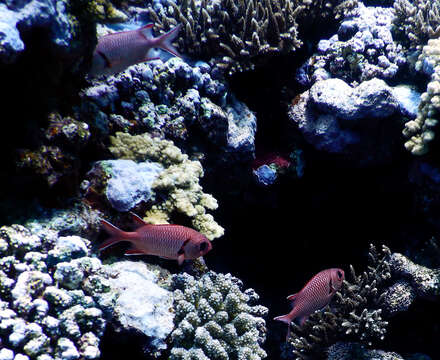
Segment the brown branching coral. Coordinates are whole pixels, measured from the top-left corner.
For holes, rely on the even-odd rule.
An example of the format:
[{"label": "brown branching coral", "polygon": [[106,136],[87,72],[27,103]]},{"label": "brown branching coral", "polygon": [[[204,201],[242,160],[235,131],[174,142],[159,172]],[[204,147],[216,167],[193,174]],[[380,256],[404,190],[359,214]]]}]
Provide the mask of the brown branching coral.
[{"label": "brown branching coral", "polygon": [[336,293],[335,300],[322,311],[312,314],[302,327],[292,323],[292,329],[286,350],[294,355],[294,359],[318,359],[323,357],[327,348],[338,341],[354,340],[369,344],[376,340],[383,340],[388,322],[383,320],[381,306],[384,296],[383,290],[387,282],[391,277],[388,261],[391,252],[386,246],[382,246],[382,251],[378,252],[374,246],[370,245],[369,255],[370,265],[362,274],[356,275],[354,268],[350,265],[350,281],[346,280],[340,292]]},{"label": "brown branching coral", "polygon": [[412,1],[406,0],[396,0],[394,3],[394,7],[396,16],[394,22],[395,30],[403,42],[407,42],[407,45],[411,48],[416,48],[425,45],[428,39],[438,38],[440,35],[440,3],[436,0],[416,0]]},{"label": "brown branching coral", "polygon": [[216,63],[220,68],[227,69],[232,72],[248,69],[253,67],[252,59],[261,55],[265,56],[280,53],[288,53],[300,47],[302,43],[298,37],[298,24],[297,19],[304,12],[313,8],[315,13],[325,16],[334,6],[333,1],[285,0],[216,0],[212,1],[204,0],[180,0],[178,5],[171,1],[169,8],[158,14],[151,6],[149,10],[150,16],[160,32],[164,32],[181,22],[183,36],[179,36],[178,45],[182,53],[206,59],[220,57]]},{"label": "brown branching coral", "polygon": [[151,8],[149,9],[151,18],[159,29],[165,31],[178,23],[182,23],[184,35],[179,38],[179,47],[185,54],[209,58],[215,54],[222,56],[222,67],[229,68],[234,60],[244,60],[257,55],[291,51],[302,45],[301,41],[297,37],[297,25],[296,18],[303,7],[291,0],[266,0],[262,1],[252,0],[221,0],[211,1],[203,0],[198,3],[194,0],[182,0],[179,5],[171,2],[170,14],[158,14]]}]

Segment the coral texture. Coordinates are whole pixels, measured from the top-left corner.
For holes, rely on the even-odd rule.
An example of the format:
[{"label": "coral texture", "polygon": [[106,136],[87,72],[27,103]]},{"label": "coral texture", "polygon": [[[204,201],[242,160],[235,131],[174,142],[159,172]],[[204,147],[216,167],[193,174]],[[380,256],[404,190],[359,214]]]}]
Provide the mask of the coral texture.
[{"label": "coral texture", "polygon": [[265,339],[266,328],[264,318],[268,312],[267,308],[255,304],[259,297],[253,289],[241,290],[242,284],[240,280],[228,274],[217,274],[211,271],[197,279],[187,274],[181,274],[173,276],[175,319],[176,328],[171,335],[173,343],[170,359],[199,359],[203,360],[216,359],[257,360],[267,357],[261,346]]},{"label": "coral texture", "polygon": [[211,195],[204,193],[199,181],[203,174],[203,169],[199,161],[189,160],[188,156],[184,154],[170,141],[151,137],[148,133],[133,136],[125,133],[118,132],[111,140],[110,150],[116,158],[140,161],[153,161],[162,164],[165,168],[153,183],[151,188],[154,192],[162,194],[160,202],[156,202],[146,214],[146,220],[151,223],[161,223],[168,221],[174,210],[190,217],[195,228],[212,240],[223,235],[224,229],[216,223],[211,215],[206,213],[206,209],[213,210],[218,207],[217,201]]},{"label": "coral texture", "polygon": [[428,39],[438,38],[440,34],[440,4],[435,0],[415,0],[411,1],[407,0],[396,0],[394,3],[395,16],[394,21],[394,28],[399,40],[406,46],[410,48],[419,48],[424,45],[425,45]]},{"label": "coral texture", "polygon": [[154,22],[163,32],[179,23],[183,24],[183,35],[178,41],[179,47],[183,53],[207,60],[213,57],[223,56],[218,66],[236,71],[246,69],[251,66],[250,60],[257,55],[264,55],[282,52],[289,52],[301,46],[302,42],[298,39],[296,18],[304,8],[299,1],[291,0],[283,0],[279,1],[269,0],[262,2],[254,0],[243,1],[227,0],[205,1],[188,0],[182,2],[178,5],[171,1],[168,10],[163,8],[158,14],[151,6],[150,15]]},{"label": "coral texture", "polygon": [[311,356],[315,359],[321,358],[327,347],[341,340],[353,339],[368,344],[376,340],[384,339],[388,322],[383,319],[381,306],[383,300],[382,291],[391,275],[387,259],[390,254],[389,249],[384,246],[381,253],[378,253],[375,247],[371,245],[369,253],[371,264],[366,271],[360,275],[356,275],[353,267],[350,268],[352,282],[345,281],[341,291],[336,293],[335,300],[321,312],[313,313],[302,327],[292,323],[293,327],[287,350],[292,353],[296,359],[306,359]]},{"label": "coral texture", "polygon": [[96,281],[101,270],[101,262],[96,258],[88,257],[88,241],[78,236],[58,236],[56,231],[40,229],[37,234],[20,225],[0,228],[0,342],[4,347],[3,352],[10,351],[17,357],[36,359],[98,359],[100,355],[99,340],[103,333],[106,321],[103,317],[103,313],[97,306],[92,296],[108,290],[104,282]]},{"label": "coral texture", "polygon": [[429,149],[429,144],[435,137],[434,129],[438,122],[438,115],[440,107],[440,39],[433,39],[428,41],[418,59],[415,66],[417,71],[422,71],[430,75],[431,78],[427,85],[427,90],[421,96],[421,101],[418,110],[417,119],[406,122],[403,132],[404,136],[408,139],[405,143],[405,148],[415,155],[423,155],[427,153]]},{"label": "coral texture", "polygon": [[303,84],[310,85],[317,81],[332,77],[340,78],[351,84],[356,84],[375,77],[384,79],[393,78],[397,73],[400,67],[404,65],[406,61],[401,45],[397,45],[393,40],[391,29],[392,20],[394,15],[392,9],[377,7],[366,7],[360,3],[353,13],[341,23],[337,33],[327,40],[321,40],[318,44],[318,53],[310,58],[298,71],[297,78]]},{"label": "coral texture", "polygon": [[211,68],[207,63],[199,62],[192,67],[179,58],[172,58],[165,62],[158,61],[132,66],[123,73],[107,78],[103,81],[95,81],[93,85],[83,90],[81,104],[77,109],[78,118],[88,121],[90,126],[102,137],[118,130],[140,132],[147,131],[164,136],[187,146],[198,146],[195,130],[204,134],[205,139],[202,141],[217,147],[221,153],[229,153],[236,160],[248,160],[252,158],[255,150],[254,141],[256,129],[256,117],[244,104],[234,98],[225,84],[211,77]]}]

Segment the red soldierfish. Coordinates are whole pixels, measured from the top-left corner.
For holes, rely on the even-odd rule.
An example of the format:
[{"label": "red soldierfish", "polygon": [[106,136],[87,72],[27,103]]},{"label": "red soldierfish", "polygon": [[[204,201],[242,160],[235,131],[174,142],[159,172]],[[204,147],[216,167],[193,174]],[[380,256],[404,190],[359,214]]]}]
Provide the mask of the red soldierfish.
[{"label": "red soldierfish", "polygon": [[138,29],[129,31],[117,32],[103,36],[99,39],[93,55],[91,69],[88,73],[93,76],[104,75],[110,75],[124,70],[128,67],[134,64],[151,60],[158,58],[152,55],[151,50],[155,48],[160,48],[176,56],[180,56],[174,47],[171,43],[176,37],[180,28],[180,24],[166,33],[158,37],[153,37],[152,32],[153,23],[150,23]]},{"label": "red soldierfish", "polygon": [[139,227],[133,232],[126,232],[121,230],[105,220],[101,220],[101,224],[110,237],[100,245],[99,250],[103,250],[108,247],[116,243],[123,241],[127,241],[132,243],[131,249],[127,250],[125,255],[154,255],[169,259],[177,259],[180,266],[185,259],[195,259],[208,253],[212,248],[211,242],[202,234],[190,228],[179,225],[164,224],[156,225],[149,224],[136,215],[132,213],[133,220]]},{"label": "red soldierfish", "polygon": [[290,324],[294,319],[298,319],[301,327],[307,319],[309,315],[316,311],[321,309],[328,305],[335,293],[341,288],[345,275],[343,269],[333,268],[321,271],[308,281],[301,291],[295,294],[288,296],[287,299],[292,301],[293,307],[289,314],[276,317],[273,319],[287,323],[288,327],[287,340],[290,335]]}]

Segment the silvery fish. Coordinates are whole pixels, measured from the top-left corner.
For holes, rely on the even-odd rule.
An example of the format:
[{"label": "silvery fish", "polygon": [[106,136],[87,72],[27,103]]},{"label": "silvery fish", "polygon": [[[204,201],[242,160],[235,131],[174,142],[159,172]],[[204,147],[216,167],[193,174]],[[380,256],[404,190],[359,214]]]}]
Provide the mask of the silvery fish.
[{"label": "silvery fish", "polygon": [[113,33],[103,36],[99,39],[93,55],[91,68],[89,74],[93,76],[106,75],[111,75],[122,71],[134,64],[151,60],[158,59],[152,53],[153,48],[160,48],[176,56],[180,56],[177,51],[171,43],[176,38],[180,28],[180,24],[175,27],[168,32],[158,37],[154,37],[152,33],[153,24],[150,23],[138,29],[134,30]]}]

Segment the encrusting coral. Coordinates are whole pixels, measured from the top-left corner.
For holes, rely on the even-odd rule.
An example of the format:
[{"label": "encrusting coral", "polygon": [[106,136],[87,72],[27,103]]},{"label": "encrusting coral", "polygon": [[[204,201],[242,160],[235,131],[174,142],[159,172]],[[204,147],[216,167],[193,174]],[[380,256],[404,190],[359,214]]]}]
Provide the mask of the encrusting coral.
[{"label": "encrusting coral", "polygon": [[385,335],[388,322],[382,318],[382,292],[387,282],[391,277],[388,261],[390,250],[384,245],[380,254],[371,244],[369,254],[371,264],[366,272],[356,276],[353,266],[350,267],[351,281],[345,280],[340,292],[336,293],[335,300],[327,307],[323,311],[312,314],[302,327],[292,323],[291,336],[285,349],[287,358],[293,353],[295,359],[321,358],[325,353],[325,349],[338,341],[350,339],[359,341],[369,344],[376,340],[382,340]]},{"label": "encrusting coral", "polygon": [[163,199],[159,202],[155,202],[151,209],[147,211],[145,220],[151,223],[162,223],[168,221],[173,211],[183,213],[192,219],[193,226],[211,240],[222,236],[224,231],[222,227],[216,223],[211,215],[206,213],[206,209],[213,210],[219,207],[217,201],[209,194],[204,193],[199,181],[203,174],[203,169],[199,161],[190,160],[187,155],[182,153],[171,141],[151,137],[148,133],[133,136],[129,134],[119,132],[111,138],[111,145],[109,149],[116,158],[134,160],[139,162],[148,160],[162,164],[166,168],[157,177],[152,185],[152,189],[156,194],[160,192],[161,196],[156,196],[156,200]]},{"label": "encrusting coral", "polygon": [[430,74],[431,78],[427,86],[427,90],[421,96],[421,101],[419,105],[418,112],[416,119],[406,122],[403,132],[404,136],[409,139],[405,143],[405,148],[415,155],[423,155],[427,153],[429,144],[435,137],[434,129],[438,122],[438,116],[440,108],[440,39],[431,39],[424,47],[415,65],[417,71],[423,71]]},{"label": "encrusting coral", "polygon": [[265,317],[269,310],[263,306],[255,304],[259,297],[253,289],[241,290],[243,284],[240,280],[228,274],[217,274],[211,271],[197,279],[185,273],[173,276],[175,319],[176,329],[171,333],[172,345],[170,360],[187,359],[207,360],[211,359],[226,360],[258,360],[267,357],[265,352],[261,347],[266,337]]}]

